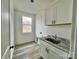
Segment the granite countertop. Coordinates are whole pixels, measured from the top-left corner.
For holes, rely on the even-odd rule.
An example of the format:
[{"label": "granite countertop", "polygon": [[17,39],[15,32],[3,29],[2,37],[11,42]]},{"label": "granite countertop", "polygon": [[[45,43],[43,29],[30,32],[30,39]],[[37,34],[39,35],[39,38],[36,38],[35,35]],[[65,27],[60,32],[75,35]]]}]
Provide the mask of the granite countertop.
[{"label": "granite countertop", "polygon": [[64,51],[65,52],[69,53],[70,45],[70,44],[69,40],[61,38],[58,39],[61,39],[61,43],[57,44],[55,44],[46,40],[45,41],[45,37],[40,37],[38,38],[44,41],[53,46],[59,49]]}]

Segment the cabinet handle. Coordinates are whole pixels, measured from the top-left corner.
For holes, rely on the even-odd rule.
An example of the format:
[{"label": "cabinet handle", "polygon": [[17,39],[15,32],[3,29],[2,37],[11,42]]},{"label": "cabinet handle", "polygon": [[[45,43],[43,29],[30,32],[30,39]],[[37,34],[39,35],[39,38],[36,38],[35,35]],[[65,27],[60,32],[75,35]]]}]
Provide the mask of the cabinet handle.
[{"label": "cabinet handle", "polygon": [[52,24],[54,24],[54,21],[52,19]]},{"label": "cabinet handle", "polygon": [[46,47],[46,52],[49,53],[49,49],[47,48]]},{"label": "cabinet handle", "polygon": [[54,25],[56,23],[55,19],[54,21]]},{"label": "cabinet handle", "polygon": [[52,24],[55,24],[57,22],[54,20],[52,20]]}]

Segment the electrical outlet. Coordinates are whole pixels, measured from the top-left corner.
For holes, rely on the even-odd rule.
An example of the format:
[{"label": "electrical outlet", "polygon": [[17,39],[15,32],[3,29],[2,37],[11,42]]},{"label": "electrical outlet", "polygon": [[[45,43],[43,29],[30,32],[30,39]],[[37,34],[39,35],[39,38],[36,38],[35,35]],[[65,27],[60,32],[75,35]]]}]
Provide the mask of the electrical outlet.
[{"label": "electrical outlet", "polygon": [[42,34],[42,32],[39,33]]}]

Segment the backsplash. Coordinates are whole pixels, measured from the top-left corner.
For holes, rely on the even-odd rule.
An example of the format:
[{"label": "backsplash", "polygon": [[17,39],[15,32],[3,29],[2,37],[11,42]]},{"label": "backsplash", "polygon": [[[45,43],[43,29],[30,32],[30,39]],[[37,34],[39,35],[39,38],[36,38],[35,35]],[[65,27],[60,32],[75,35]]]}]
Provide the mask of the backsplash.
[{"label": "backsplash", "polygon": [[46,26],[45,31],[46,29],[46,34],[49,35],[49,34],[52,35],[58,35],[56,36],[68,39],[71,39],[71,25],[64,25],[60,26]]}]

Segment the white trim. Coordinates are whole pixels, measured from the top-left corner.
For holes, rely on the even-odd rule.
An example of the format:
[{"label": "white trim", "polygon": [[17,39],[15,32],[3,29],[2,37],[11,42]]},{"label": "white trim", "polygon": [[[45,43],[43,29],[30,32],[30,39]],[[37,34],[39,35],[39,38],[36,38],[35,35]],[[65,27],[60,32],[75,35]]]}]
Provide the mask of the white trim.
[{"label": "white trim", "polygon": [[14,49],[15,48],[10,49],[10,59],[14,58],[13,57]]},{"label": "white trim", "polygon": [[14,9],[13,4],[13,0],[10,0],[10,46],[14,46]]},{"label": "white trim", "polygon": [[9,51],[10,46],[8,46],[3,56],[2,55],[2,59],[5,59]]}]

